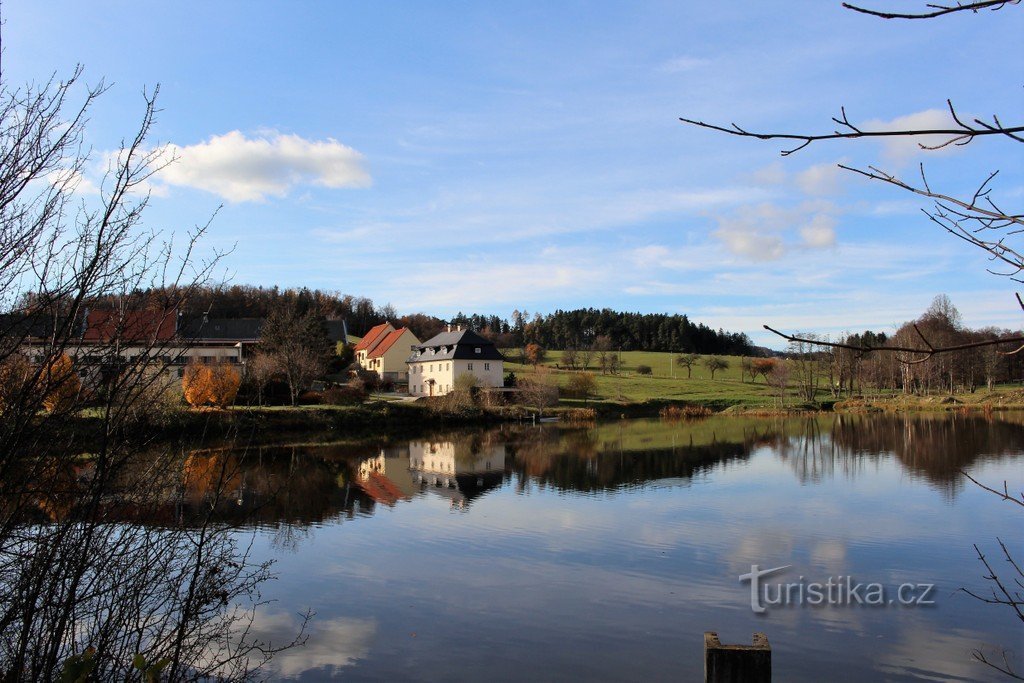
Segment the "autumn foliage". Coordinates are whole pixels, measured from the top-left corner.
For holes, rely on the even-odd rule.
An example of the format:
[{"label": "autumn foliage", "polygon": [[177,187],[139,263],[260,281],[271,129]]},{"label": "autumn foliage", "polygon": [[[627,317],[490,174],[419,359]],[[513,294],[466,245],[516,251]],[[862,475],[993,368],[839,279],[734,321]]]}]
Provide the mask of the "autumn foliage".
[{"label": "autumn foliage", "polygon": [[193,407],[211,405],[219,407],[226,407],[234,402],[241,380],[240,375],[236,369],[226,364],[218,364],[210,365],[194,363],[188,365],[183,376],[183,392],[185,400]]},{"label": "autumn foliage", "polygon": [[77,374],[75,373],[71,359],[66,355],[61,355],[50,363],[43,373],[41,378],[46,395],[44,399],[44,406],[50,413],[66,410],[74,405],[81,388],[81,384]]}]

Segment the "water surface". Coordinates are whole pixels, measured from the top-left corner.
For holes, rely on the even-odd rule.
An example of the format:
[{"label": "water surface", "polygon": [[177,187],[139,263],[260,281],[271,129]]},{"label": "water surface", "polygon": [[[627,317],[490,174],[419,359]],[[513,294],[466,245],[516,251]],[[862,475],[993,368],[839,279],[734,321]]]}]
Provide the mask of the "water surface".
[{"label": "water surface", "polygon": [[[279,641],[289,638],[307,607],[316,611],[306,647],[281,654],[270,667],[271,677],[307,680],[702,680],[702,633],[714,629],[725,642],[749,642],[752,632],[765,631],[773,648],[775,680],[994,680],[994,672],[972,660],[971,651],[1012,649],[1021,667],[1022,626],[1009,609],[982,604],[958,589],[989,590],[972,544],[996,559],[999,537],[1024,558],[1022,511],[969,483],[960,470],[993,485],[1024,483],[1024,419],[1010,415],[992,419],[955,417],[828,417],[785,419],[713,418],[696,422],[624,421],[582,430],[553,426],[442,434],[417,440],[250,448],[246,453],[212,451],[195,455],[192,467],[206,458],[238,458],[242,468],[231,513],[252,521],[256,557],[276,559],[279,579],[263,591],[273,600],[256,624],[259,633]],[[790,606],[752,613],[749,585],[737,579],[753,566],[793,566],[776,581],[821,581],[841,575],[894,588],[903,582],[934,584],[934,606]]]}]

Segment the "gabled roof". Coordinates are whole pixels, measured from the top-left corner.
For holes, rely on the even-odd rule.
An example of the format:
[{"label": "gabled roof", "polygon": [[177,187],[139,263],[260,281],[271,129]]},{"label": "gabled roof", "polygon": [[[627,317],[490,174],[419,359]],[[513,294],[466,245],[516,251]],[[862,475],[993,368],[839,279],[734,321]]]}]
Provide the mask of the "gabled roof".
[{"label": "gabled roof", "polygon": [[381,339],[370,352],[367,357],[372,358],[381,357],[408,331],[407,328],[400,328],[390,332]]},{"label": "gabled roof", "polygon": [[87,312],[85,328],[82,338],[89,341],[108,341],[115,338],[126,340],[169,340],[174,336],[177,326],[177,310],[135,310],[122,313],[118,311],[94,310]]},{"label": "gabled roof", "polygon": [[357,345],[354,347],[354,351],[367,350],[372,349],[375,344],[382,339],[384,334],[394,329],[389,322],[385,322],[370,329]]},{"label": "gabled roof", "polygon": [[264,319],[256,318],[208,318],[198,317],[182,320],[179,324],[179,335],[185,339],[194,340],[249,342],[255,342],[258,338]]},{"label": "gabled roof", "polygon": [[455,359],[504,360],[503,355],[499,352],[494,343],[476,333],[471,330],[459,330],[443,332],[421,344],[415,346],[413,355],[409,358],[408,362],[424,362]]}]

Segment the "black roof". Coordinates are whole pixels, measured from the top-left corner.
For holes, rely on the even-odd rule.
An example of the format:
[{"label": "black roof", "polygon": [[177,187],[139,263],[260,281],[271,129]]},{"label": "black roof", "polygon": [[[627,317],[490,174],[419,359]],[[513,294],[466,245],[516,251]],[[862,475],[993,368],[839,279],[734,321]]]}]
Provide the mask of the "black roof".
[{"label": "black roof", "polygon": [[460,330],[443,332],[421,344],[413,346],[414,354],[409,358],[409,362],[423,362],[439,360],[464,359],[495,360],[505,360],[494,343],[476,333],[471,330]]},{"label": "black roof", "polygon": [[199,317],[179,321],[178,331],[179,335],[187,339],[218,341],[257,341],[264,319],[256,318],[207,318]]}]

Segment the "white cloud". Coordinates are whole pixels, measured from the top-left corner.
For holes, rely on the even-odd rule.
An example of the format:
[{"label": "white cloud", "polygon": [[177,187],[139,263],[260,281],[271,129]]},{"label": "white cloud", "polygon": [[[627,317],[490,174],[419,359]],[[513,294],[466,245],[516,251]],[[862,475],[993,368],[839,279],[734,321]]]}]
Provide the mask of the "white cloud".
[{"label": "white cloud", "polygon": [[[885,121],[876,119],[868,121],[858,127],[864,130],[874,130],[891,131],[949,129],[958,127],[947,110],[930,109]],[[922,150],[921,145],[932,147],[940,145],[950,140],[954,136],[944,135],[927,135],[884,138],[884,154],[890,161],[898,163],[905,162],[926,150]],[[949,152],[957,149],[956,145],[949,145],[938,151]]]},{"label": "white cloud", "polygon": [[738,222],[730,222],[725,226],[720,228],[713,234],[723,241],[728,249],[733,253],[758,261],[767,260],[775,260],[783,256],[785,249],[781,236],[760,231],[756,226],[748,226]]},{"label": "white cloud", "polygon": [[659,67],[659,71],[667,73],[679,73],[694,70],[709,64],[711,60],[689,56],[681,56],[663,62]]},{"label": "white cloud", "polygon": [[57,169],[47,174],[45,178],[46,182],[52,186],[60,187],[64,193],[75,194],[81,196],[92,196],[100,194],[100,189],[96,183],[82,175],[79,171],[72,169]]},{"label": "white cloud", "polygon": [[170,185],[191,187],[212,192],[231,202],[262,201],[270,197],[285,197],[295,186],[308,184],[330,188],[356,188],[370,186],[371,177],[364,167],[364,157],[359,152],[330,138],[319,141],[308,140],[293,134],[283,134],[272,131],[251,139],[238,130],[212,137],[208,141],[189,146],[169,145],[163,150],[169,159],[172,155],[176,160],[160,172],[159,181]]},{"label": "white cloud", "polygon": [[731,253],[756,261],[769,261],[781,258],[793,242],[796,232],[800,235],[799,245],[806,248],[823,248],[835,245],[835,219],[831,216],[835,211],[834,205],[826,201],[809,201],[794,207],[784,207],[771,203],[743,206],[733,214],[717,217],[718,227],[711,235],[723,243]]},{"label": "white cloud", "polygon": [[[312,620],[308,628],[308,639],[303,646],[285,650],[274,657],[267,668],[280,677],[295,677],[321,669],[340,669],[366,657],[376,636],[377,624],[374,618],[361,618],[337,617],[332,619]],[[282,641],[282,633],[286,639],[299,631],[299,623],[293,615],[282,613],[258,613],[249,636],[277,645]]]},{"label": "white cloud", "polygon": [[820,213],[813,216],[808,224],[800,228],[800,232],[804,246],[812,248],[826,248],[834,245],[836,241],[835,226],[835,218],[825,213]]},{"label": "white cloud", "polygon": [[839,168],[837,163],[826,163],[812,166],[797,174],[796,179],[797,186],[805,193],[818,196],[835,194],[840,190],[841,180],[848,172]]}]

